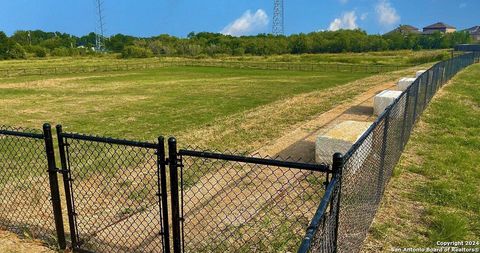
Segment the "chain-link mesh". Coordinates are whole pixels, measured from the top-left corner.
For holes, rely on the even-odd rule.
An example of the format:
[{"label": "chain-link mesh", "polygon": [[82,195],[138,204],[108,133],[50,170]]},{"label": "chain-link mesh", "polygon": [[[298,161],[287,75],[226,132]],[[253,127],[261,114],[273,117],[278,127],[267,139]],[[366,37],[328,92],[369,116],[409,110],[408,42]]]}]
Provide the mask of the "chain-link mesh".
[{"label": "chain-link mesh", "polygon": [[298,252],[305,252],[309,250],[312,252],[334,252],[336,245],[336,233],[338,208],[340,193],[340,186],[339,175],[336,176],[329,184],[317,211],[310,225],[306,235]]},{"label": "chain-link mesh", "polygon": [[0,228],[11,231],[23,236],[42,239],[53,245],[55,241],[55,226],[53,216],[48,173],[48,166],[43,135],[40,130],[24,129],[0,126]]},{"label": "chain-link mesh", "polygon": [[367,132],[352,148],[345,156],[345,165],[343,171],[341,194],[341,205],[338,243],[340,252],[359,252],[378,208],[386,186],[407,142],[416,120],[423,111],[437,90],[459,71],[474,62],[473,54],[468,54],[443,62],[438,63],[417,79],[378,119]]},{"label": "chain-link mesh", "polygon": [[65,138],[70,182],[72,193],[72,200],[75,214],[76,236],[77,243],[74,247],[97,252],[163,252],[164,244],[162,236],[163,230],[159,192],[159,180],[156,150],[150,148],[138,147],[71,138]]},{"label": "chain-link mesh", "polygon": [[285,167],[262,165],[254,163],[181,155],[178,160],[182,162],[181,181],[183,186],[182,197],[183,235],[183,248],[185,252],[286,252],[296,250],[324,192],[325,173],[311,170]]}]

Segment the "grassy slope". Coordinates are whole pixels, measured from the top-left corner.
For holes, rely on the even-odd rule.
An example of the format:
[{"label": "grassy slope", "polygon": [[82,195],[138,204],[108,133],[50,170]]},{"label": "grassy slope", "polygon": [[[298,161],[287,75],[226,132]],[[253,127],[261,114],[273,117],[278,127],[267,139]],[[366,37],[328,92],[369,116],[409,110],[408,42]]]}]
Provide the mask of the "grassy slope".
[{"label": "grassy slope", "polygon": [[364,250],[370,252],[389,251],[391,246],[400,247],[433,247],[437,241],[480,240],[480,234],[480,116],[480,65],[476,64],[455,77],[451,83],[442,90],[439,96],[435,99],[422,117],[409,143],[387,191],[381,208],[373,225]]}]

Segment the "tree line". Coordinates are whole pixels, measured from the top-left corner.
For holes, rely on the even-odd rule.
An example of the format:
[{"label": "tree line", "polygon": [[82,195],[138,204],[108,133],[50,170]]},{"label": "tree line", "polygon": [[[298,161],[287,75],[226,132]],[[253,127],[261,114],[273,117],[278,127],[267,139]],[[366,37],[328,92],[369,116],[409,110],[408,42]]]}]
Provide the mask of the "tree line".
[{"label": "tree line", "polygon": [[[209,57],[216,56],[236,56],[251,55],[262,56],[286,54],[364,52],[410,49],[414,50],[451,48],[457,44],[470,43],[472,37],[466,32],[458,32],[443,34],[439,32],[430,35],[414,34],[407,34],[400,32],[395,32],[383,35],[369,35],[364,30],[351,30],[326,31],[279,36],[268,34],[261,34],[254,36],[246,36],[236,37],[210,32],[190,33],[185,39],[165,34],[146,38],[117,34],[104,39],[104,48],[106,53],[116,53],[125,58],[143,58],[155,56]],[[79,56],[100,54],[95,50],[96,34],[92,33],[79,37],[65,33],[37,31],[18,31],[9,37],[4,33],[0,31],[0,59],[24,59],[28,57],[64,56]]]}]

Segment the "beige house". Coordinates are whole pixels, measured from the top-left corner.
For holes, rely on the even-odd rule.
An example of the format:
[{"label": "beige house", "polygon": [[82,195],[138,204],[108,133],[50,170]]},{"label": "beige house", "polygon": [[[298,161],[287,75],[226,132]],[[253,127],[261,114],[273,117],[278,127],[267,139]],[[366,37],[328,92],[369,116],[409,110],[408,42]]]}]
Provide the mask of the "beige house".
[{"label": "beige house", "polygon": [[456,28],[454,27],[441,22],[439,22],[423,28],[423,34],[432,34],[436,32],[447,33],[452,33],[456,31]]}]

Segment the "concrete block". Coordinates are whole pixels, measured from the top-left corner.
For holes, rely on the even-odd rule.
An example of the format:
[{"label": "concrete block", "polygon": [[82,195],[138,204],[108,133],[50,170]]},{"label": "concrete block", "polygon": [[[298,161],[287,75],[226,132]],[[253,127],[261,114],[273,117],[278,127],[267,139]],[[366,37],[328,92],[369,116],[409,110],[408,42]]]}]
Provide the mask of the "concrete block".
[{"label": "concrete block", "polygon": [[[333,154],[337,152],[346,153],[352,146],[367,130],[371,126],[371,122],[348,121],[344,121],[328,131],[324,134],[317,137],[315,149],[315,159],[317,163],[326,163],[331,164]],[[361,153],[365,153],[365,156],[362,155],[363,160],[355,163],[354,167],[359,168],[363,163],[371,149],[371,138],[366,140],[360,147],[359,150]]]},{"label": "concrete block", "polygon": [[375,115],[379,115],[402,94],[402,91],[398,91],[386,90],[380,93],[374,97],[374,113]]},{"label": "concrete block", "polygon": [[420,70],[416,72],[416,78],[419,78],[422,74],[426,72],[428,70]]},{"label": "concrete block", "polygon": [[417,79],[415,78],[401,78],[397,84],[397,86],[398,90],[403,91],[404,91]]}]

